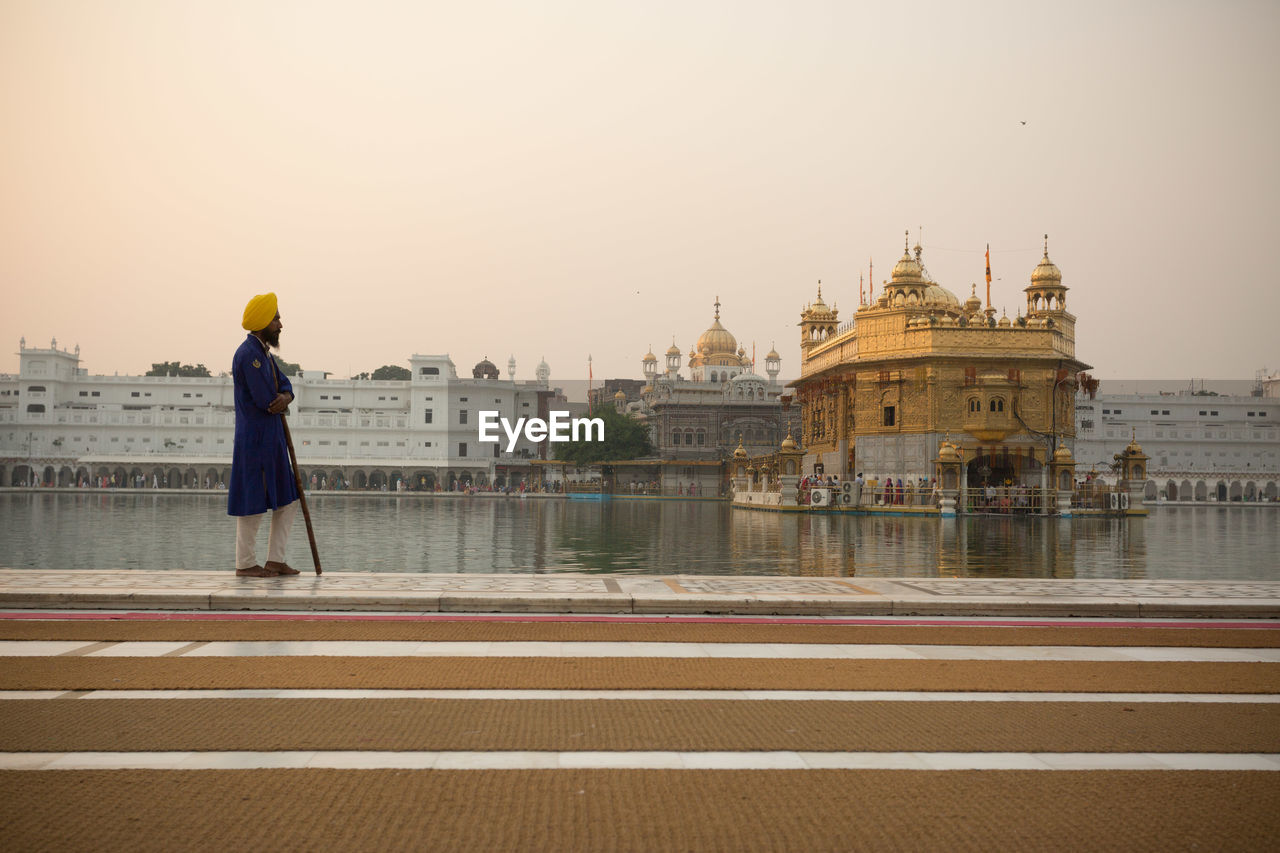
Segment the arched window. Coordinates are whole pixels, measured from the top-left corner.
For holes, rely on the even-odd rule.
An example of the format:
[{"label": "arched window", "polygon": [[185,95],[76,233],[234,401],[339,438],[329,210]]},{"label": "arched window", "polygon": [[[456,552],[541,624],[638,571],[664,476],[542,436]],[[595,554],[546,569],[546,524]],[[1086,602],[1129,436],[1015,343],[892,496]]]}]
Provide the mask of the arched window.
[{"label": "arched window", "polygon": [[971,413],[976,413],[981,411],[981,404],[979,398],[970,398],[968,401],[968,411]]},{"label": "arched window", "polygon": [[692,446],[694,442],[694,437],[692,429],[686,429],[684,437],[685,437],[685,444],[688,446]]},{"label": "arched window", "polygon": [[704,430],[699,429],[696,434],[697,442],[697,446],[705,446],[705,441],[706,436]]},{"label": "arched window", "polygon": [[719,381],[718,377],[718,373],[715,371],[711,371],[710,377],[710,381],[714,383],[715,382]]},{"label": "arched window", "polygon": [[1004,412],[1004,402],[1002,398],[993,398],[990,402],[990,412]]},{"label": "arched window", "polygon": [[673,430],[672,437],[672,445],[679,445],[681,441],[681,434],[679,430]]}]

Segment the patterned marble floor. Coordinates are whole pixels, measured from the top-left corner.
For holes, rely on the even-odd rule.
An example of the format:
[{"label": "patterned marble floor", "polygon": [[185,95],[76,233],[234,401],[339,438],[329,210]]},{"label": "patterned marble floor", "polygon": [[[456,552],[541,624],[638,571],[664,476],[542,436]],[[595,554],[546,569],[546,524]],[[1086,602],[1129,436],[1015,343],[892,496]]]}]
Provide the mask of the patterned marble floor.
[{"label": "patterned marble floor", "polygon": [[50,608],[224,610],[369,610],[441,612],[749,613],[807,615],[871,615],[1183,616],[1280,618],[1280,581],[1184,581],[1176,580],[867,578],[649,575],[515,574],[492,575],[335,572],[263,579],[237,578],[230,572],[39,571],[0,569],[0,607],[44,609]]}]

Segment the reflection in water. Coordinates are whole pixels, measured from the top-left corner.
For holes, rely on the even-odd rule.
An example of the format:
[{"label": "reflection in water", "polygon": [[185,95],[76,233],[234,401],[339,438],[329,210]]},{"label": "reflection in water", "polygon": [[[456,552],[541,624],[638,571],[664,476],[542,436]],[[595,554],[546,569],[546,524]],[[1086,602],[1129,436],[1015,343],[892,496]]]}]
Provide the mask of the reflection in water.
[{"label": "reflection in water", "polygon": [[[312,497],[311,508],[326,570],[396,572],[561,572],[882,577],[941,577],[1278,579],[1274,555],[1280,552],[1280,512],[1272,508],[1160,507],[1146,519],[1070,519],[985,516],[944,520],[906,516],[842,516],[735,511],[722,502],[640,501],[577,502],[557,500],[372,496]],[[109,493],[13,493],[0,496],[0,566],[11,568],[229,570],[233,563],[234,521],[225,515],[225,499],[218,496]],[[302,519],[297,520],[289,560],[301,570],[311,565]]]}]

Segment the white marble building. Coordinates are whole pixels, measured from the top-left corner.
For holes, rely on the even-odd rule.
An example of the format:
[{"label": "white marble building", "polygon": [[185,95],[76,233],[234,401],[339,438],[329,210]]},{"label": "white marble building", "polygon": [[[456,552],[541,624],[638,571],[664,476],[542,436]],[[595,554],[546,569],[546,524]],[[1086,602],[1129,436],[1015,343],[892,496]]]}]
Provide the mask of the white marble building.
[{"label": "white marble building", "polygon": [[[81,365],[80,352],[58,349],[55,338],[48,349],[20,346],[18,375],[0,375],[0,485],[102,485],[194,488],[228,481],[234,427],[233,386],[229,375],[204,378],[90,375]],[[549,410],[567,408],[561,393],[550,385],[550,370],[544,361],[537,366],[535,379],[517,381],[515,359],[508,360],[506,379],[487,358],[475,366],[470,377],[460,377],[449,355],[414,355],[409,360],[412,379],[400,381],[333,379],[323,372],[309,371],[291,379],[295,397],[289,422],[304,479],[332,487],[341,482],[352,488],[448,489],[468,484],[497,487],[526,475],[530,460],[544,456],[547,445],[521,439],[514,448],[478,441],[478,411],[495,410],[513,423],[517,417],[547,417]]]},{"label": "white marble building", "polygon": [[1081,395],[1076,404],[1077,435],[1074,448],[1078,478],[1092,471],[1107,481],[1115,480],[1110,468],[1114,457],[1135,436],[1149,458],[1147,498],[1153,501],[1276,501],[1280,484],[1280,398],[1263,396],[1212,395],[1202,386],[1199,394],[1187,389],[1134,393],[1098,394],[1094,400]]}]

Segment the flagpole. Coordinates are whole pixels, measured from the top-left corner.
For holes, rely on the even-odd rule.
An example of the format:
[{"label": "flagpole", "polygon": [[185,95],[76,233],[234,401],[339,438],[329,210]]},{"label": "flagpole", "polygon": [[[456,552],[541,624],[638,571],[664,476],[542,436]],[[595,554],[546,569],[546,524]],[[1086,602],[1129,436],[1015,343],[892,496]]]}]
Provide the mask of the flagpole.
[{"label": "flagpole", "polygon": [[990,292],[991,286],[991,272],[989,252],[989,242],[986,247],[986,253],[985,257],[986,265],[986,269],[985,273],[986,279],[986,297],[987,309],[991,309],[991,296]]}]

